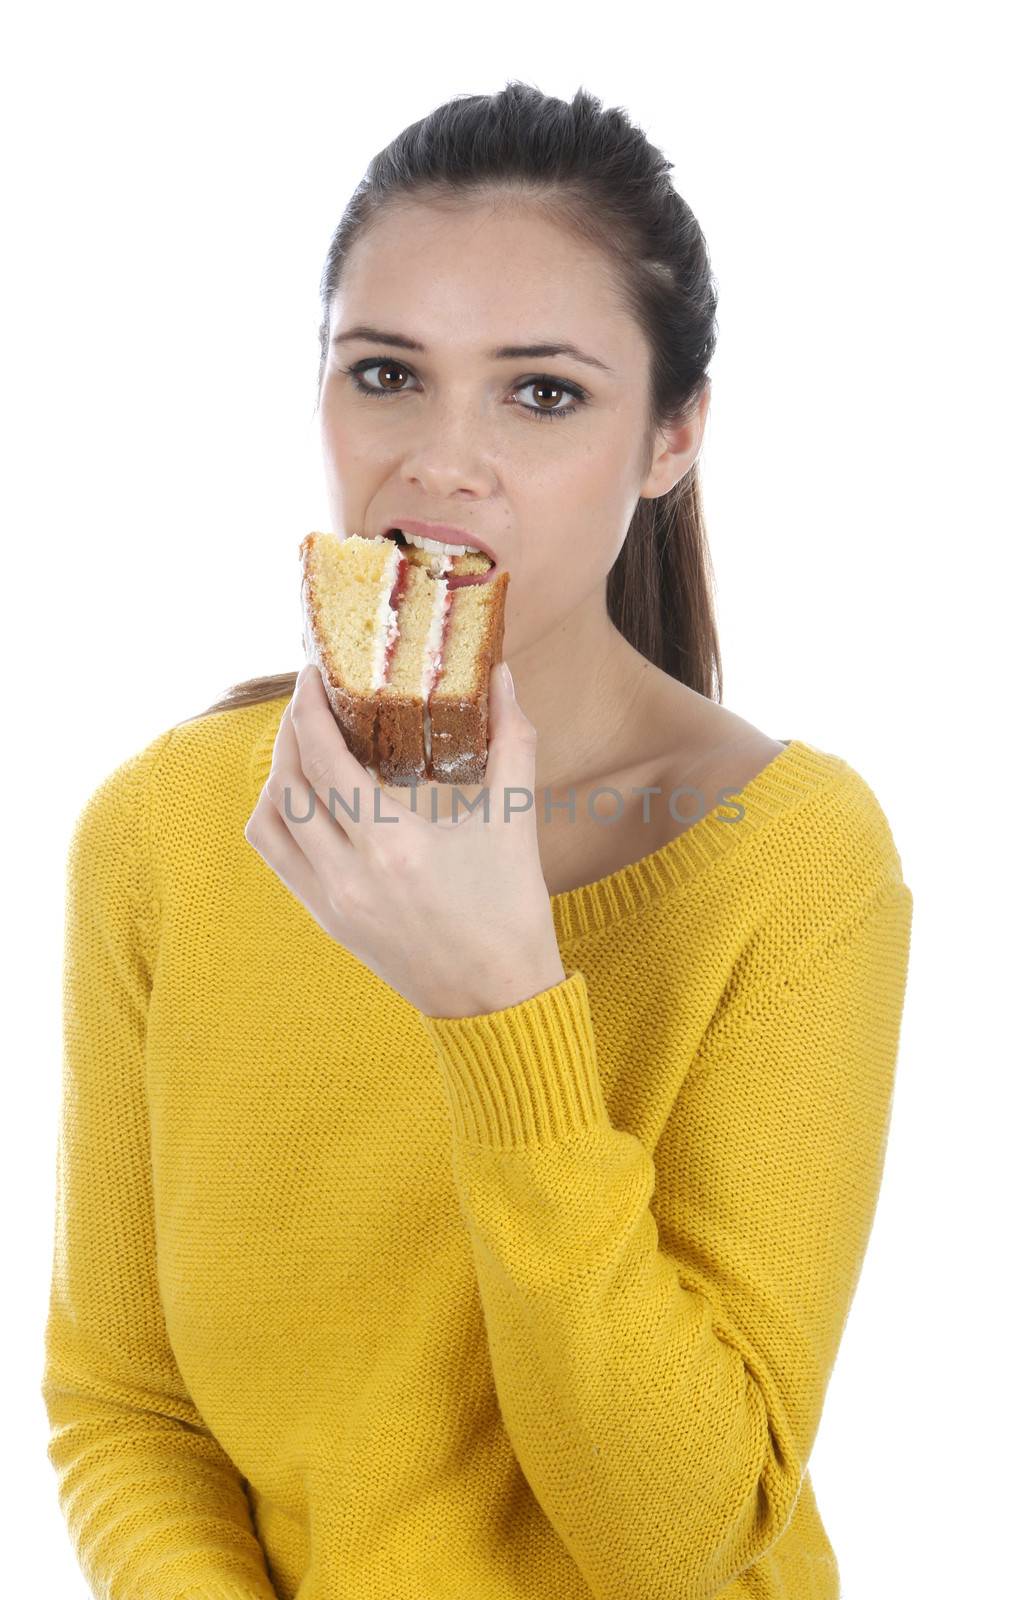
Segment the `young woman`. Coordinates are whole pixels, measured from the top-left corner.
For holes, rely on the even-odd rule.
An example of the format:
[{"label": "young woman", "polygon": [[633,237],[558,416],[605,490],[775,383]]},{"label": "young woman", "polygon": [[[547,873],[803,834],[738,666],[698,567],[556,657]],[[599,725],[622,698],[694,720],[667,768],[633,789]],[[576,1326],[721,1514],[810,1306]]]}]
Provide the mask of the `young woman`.
[{"label": "young woman", "polygon": [[[514,686],[490,677],[489,811],[431,809],[377,783],[346,749],[316,670],[242,684],[206,713],[166,731],[107,778],[81,812],[70,851],[65,1075],[54,1266],[43,1385],[62,1506],[87,1578],[111,1600],[371,1600],[708,1597],[832,1600],[839,1578],[807,1466],[868,1238],[883,1166],[913,903],[884,814],[865,780],[843,759],[797,739],[780,742],[723,707],[696,464],[706,418],[717,305],[704,239],[662,156],[623,115],[579,91],[569,105],[514,82],[497,95],[459,97],[406,130],[373,161],[334,234],[323,276],[319,407],[334,530],[375,534],[409,520],[446,543],[485,544],[510,573],[504,651]],[[330,795],[366,797],[356,822]]]}]

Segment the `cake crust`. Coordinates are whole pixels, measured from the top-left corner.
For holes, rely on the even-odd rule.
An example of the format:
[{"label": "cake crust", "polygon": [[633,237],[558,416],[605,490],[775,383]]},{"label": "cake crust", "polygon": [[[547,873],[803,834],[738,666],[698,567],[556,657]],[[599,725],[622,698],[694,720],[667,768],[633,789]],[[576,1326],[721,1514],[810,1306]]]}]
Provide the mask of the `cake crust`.
[{"label": "cake crust", "polygon": [[423,704],[421,697],[391,695],[377,698],[377,758],[374,763],[383,782],[401,785],[425,781],[427,764],[424,739]]}]

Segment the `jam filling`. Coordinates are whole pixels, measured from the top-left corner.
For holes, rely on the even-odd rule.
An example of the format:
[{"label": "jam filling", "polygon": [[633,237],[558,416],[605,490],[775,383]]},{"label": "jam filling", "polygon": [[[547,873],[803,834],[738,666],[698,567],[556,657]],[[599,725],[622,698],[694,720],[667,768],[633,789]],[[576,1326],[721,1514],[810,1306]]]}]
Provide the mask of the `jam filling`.
[{"label": "jam filling", "polygon": [[[407,588],[410,562],[401,550],[395,578],[391,591],[388,604],[392,615],[396,615],[402,598]],[[389,682],[391,661],[398,639],[398,630],[395,626],[393,633],[386,646],[382,671],[384,684]]]}]

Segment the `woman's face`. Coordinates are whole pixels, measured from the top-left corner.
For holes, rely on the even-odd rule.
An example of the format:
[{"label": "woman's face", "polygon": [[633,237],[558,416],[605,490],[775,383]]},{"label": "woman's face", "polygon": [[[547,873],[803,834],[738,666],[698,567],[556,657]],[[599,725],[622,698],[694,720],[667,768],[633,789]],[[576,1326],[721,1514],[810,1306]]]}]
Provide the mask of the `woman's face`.
[{"label": "woman's face", "polygon": [[[505,622],[505,653],[510,658],[564,624],[581,605],[604,606],[605,580],[624,540],[640,492],[662,494],[682,475],[699,444],[685,457],[665,455],[653,469],[643,451],[649,356],[641,330],[616,302],[607,259],[533,210],[475,204],[440,209],[407,202],[381,219],[350,253],[331,313],[319,411],[331,516],[336,533],[377,535],[407,517],[452,524],[464,535],[436,535],[449,543],[484,541],[510,575]],[[498,354],[499,346],[569,346],[581,353]]]}]

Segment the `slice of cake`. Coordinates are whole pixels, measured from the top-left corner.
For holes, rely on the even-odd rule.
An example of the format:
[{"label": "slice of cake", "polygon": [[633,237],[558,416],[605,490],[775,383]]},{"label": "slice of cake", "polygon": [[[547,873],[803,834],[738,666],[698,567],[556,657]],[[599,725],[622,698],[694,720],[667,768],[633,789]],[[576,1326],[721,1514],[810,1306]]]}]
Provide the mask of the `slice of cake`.
[{"label": "slice of cake", "polygon": [[468,553],[451,555],[404,542],[404,535],[366,537],[311,533],[301,541],[303,636],[307,657],[318,664],[331,708],[351,751],[363,766],[374,769],[384,784],[423,782],[481,783],[486,766],[489,673],[502,654],[505,598],[510,574],[496,570],[488,557]]}]

